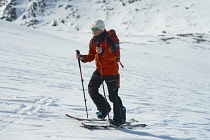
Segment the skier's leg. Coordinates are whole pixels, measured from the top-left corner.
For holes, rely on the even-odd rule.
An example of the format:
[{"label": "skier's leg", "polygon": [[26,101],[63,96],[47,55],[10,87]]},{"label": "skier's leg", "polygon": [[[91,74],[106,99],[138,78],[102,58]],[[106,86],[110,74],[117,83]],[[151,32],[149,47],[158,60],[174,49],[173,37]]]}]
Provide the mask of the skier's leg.
[{"label": "skier's leg", "polygon": [[110,110],[110,106],[109,104],[99,92],[99,88],[102,83],[101,77],[99,72],[98,71],[94,71],[94,72],[90,80],[88,87],[88,91],[90,95],[91,98],[97,107],[97,108],[100,112],[105,113],[107,112],[107,108],[106,108],[107,106],[109,111]]},{"label": "skier's leg", "polygon": [[106,82],[108,88],[109,94],[109,98],[112,103],[113,103],[113,107],[114,115],[113,119],[118,121],[120,122],[125,121],[126,118],[125,113],[125,108],[123,106],[121,99],[118,95],[118,79],[117,75],[107,75],[105,76],[104,77],[104,78]]}]

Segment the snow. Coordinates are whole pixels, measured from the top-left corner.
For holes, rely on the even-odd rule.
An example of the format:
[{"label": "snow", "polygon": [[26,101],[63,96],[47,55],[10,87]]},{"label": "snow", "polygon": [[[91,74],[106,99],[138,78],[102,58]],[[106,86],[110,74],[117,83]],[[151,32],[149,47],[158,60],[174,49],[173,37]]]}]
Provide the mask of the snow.
[{"label": "snow", "polygon": [[[79,48],[84,55],[88,50],[87,45],[91,36],[90,34],[68,34],[57,32],[54,36],[52,32],[46,32],[28,28],[3,21],[0,21],[0,44],[1,53],[0,57],[1,73],[0,90],[1,94],[0,101],[0,139],[5,140],[13,139],[24,140],[37,140],[56,139],[60,140],[71,139],[106,139],[110,138],[117,139],[171,139],[194,139],[205,140],[210,138],[209,128],[210,122],[209,100],[210,82],[210,53],[208,41],[199,44],[194,42],[194,37],[178,37],[167,42],[162,41],[163,36],[151,36],[147,35],[143,36],[119,36],[122,42],[121,45],[122,62],[125,68],[120,70],[121,76],[121,88],[119,93],[127,109],[127,119],[135,118],[142,123],[146,123],[149,127],[130,130],[117,129],[115,130],[103,130],[91,131],[81,127],[81,123],[75,120],[66,117],[65,114],[68,113],[78,117],[86,117],[84,102],[77,60],[75,58],[75,50]],[[90,76],[95,68],[94,63],[82,64],[82,66],[89,116],[94,119],[96,108],[87,93],[87,86]],[[210,35],[203,35],[209,40]],[[82,37],[85,42],[80,42]],[[65,38],[60,37],[65,34]]]},{"label": "snow", "polygon": [[[110,8],[114,7],[114,11],[109,11],[109,16],[103,16],[106,23],[106,29],[115,28],[121,43],[121,61],[126,68],[120,68],[121,86],[119,93],[122,100],[127,109],[127,120],[134,118],[141,123],[145,123],[149,127],[130,130],[124,129],[102,130],[90,130],[83,128],[80,122],[65,116],[67,113],[77,117],[86,118],[85,107],[78,64],[78,62],[75,57],[75,50],[79,49],[82,55],[88,53],[88,44],[92,36],[89,27],[94,19],[99,18],[101,13],[100,9],[107,8],[101,3],[95,6],[93,1],[84,1],[87,5],[91,3],[94,5],[93,10],[87,8],[79,3],[74,2],[77,8],[81,6],[83,10],[77,10],[82,19],[72,19],[67,26],[59,24],[56,28],[42,22],[50,22],[55,18],[63,19],[61,15],[67,16],[69,11],[55,11],[59,14],[50,15],[49,17],[37,17],[38,21],[42,20],[36,29],[16,25],[24,22],[19,19],[13,23],[0,20],[0,128],[0,140],[48,140],[54,139],[58,140],[81,139],[111,139],[120,140],[124,139],[135,140],[210,140],[210,102],[210,51],[209,18],[207,18],[209,11],[209,1],[205,0],[202,3],[196,0],[185,2],[178,0],[174,0],[166,3],[150,0],[146,2],[129,4],[125,7],[120,3],[115,0]],[[84,80],[85,90],[87,101],[89,118],[95,118],[96,108],[89,96],[87,91],[87,87],[90,77],[95,69],[95,65],[93,61],[92,63],[82,64],[82,72]],[[81,30],[78,32],[74,31],[68,27],[73,21]],[[62,4],[68,4],[64,1],[59,1],[55,7]],[[21,5],[27,7],[26,2]],[[161,32],[166,30],[166,35]],[[86,15],[92,15],[89,17],[83,17]],[[142,23],[140,28],[138,23]],[[114,116],[111,111],[110,116]],[[51,9],[48,9],[49,14]],[[139,14],[138,18],[135,17]]]}]

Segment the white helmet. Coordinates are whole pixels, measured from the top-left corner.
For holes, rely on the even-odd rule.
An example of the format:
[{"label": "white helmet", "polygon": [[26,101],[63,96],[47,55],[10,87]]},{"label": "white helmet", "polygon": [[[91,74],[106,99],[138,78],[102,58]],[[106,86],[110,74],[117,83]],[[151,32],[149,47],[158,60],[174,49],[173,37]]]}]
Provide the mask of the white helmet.
[{"label": "white helmet", "polygon": [[97,20],[92,23],[92,28],[98,28],[103,31],[105,30],[105,25],[103,21],[101,20]]}]

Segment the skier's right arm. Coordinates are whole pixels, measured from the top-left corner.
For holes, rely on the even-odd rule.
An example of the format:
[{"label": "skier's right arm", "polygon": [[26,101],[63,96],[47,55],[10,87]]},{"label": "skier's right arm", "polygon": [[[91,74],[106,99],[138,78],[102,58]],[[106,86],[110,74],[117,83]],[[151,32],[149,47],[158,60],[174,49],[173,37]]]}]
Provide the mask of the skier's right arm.
[{"label": "skier's right arm", "polygon": [[76,58],[81,60],[85,60],[84,59],[83,55],[79,54],[76,53]]},{"label": "skier's right arm", "polygon": [[[95,58],[96,50],[94,48],[94,44],[92,40],[91,39],[89,46],[89,53],[86,55],[82,55],[82,59],[83,57],[82,62],[84,62],[84,63],[93,61]],[[81,57],[80,58],[81,60]]]}]

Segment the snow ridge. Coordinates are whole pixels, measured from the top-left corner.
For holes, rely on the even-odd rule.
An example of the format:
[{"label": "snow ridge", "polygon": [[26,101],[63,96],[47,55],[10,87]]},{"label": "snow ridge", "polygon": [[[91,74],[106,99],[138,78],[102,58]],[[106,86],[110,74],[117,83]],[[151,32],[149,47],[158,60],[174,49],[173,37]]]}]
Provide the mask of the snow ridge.
[{"label": "snow ridge", "polygon": [[206,0],[201,1],[197,0],[188,0],[184,1],[180,0],[172,0],[168,1],[162,0],[161,1],[151,0],[141,1],[143,0],[116,0],[112,1],[108,0],[70,0],[66,1],[60,0],[53,1],[37,0],[8,0],[4,1],[0,1],[0,18],[6,20],[19,24],[36,28],[45,28],[53,30],[59,30],[67,32],[70,31],[89,32],[90,25],[94,19],[103,19],[107,24],[113,26],[106,28],[113,28],[125,34],[164,34],[173,34],[174,32],[182,34],[185,33],[210,33],[210,19],[207,17],[210,13],[209,7],[210,1]]}]

